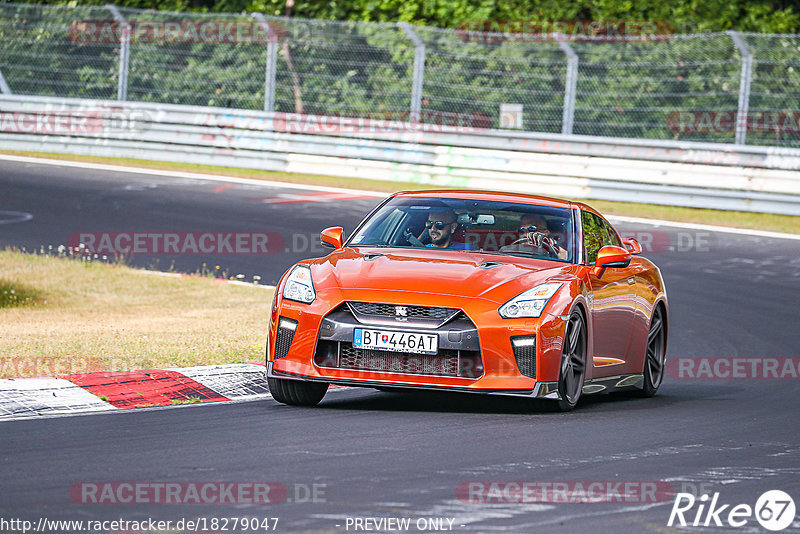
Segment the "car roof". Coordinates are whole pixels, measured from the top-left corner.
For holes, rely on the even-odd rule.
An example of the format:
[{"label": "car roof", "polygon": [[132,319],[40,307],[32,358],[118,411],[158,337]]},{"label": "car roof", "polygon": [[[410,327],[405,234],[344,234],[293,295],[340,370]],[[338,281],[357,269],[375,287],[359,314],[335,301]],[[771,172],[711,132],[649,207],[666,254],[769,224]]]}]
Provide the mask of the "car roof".
[{"label": "car roof", "polygon": [[577,203],[562,199],[528,194],[496,191],[468,190],[456,190],[448,189],[446,190],[436,190],[404,191],[396,193],[391,196],[396,196],[411,197],[415,196],[424,197],[451,198],[477,200],[498,201],[510,201],[526,203],[545,206],[567,208],[575,208],[582,207],[591,211],[595,211],[581,203]]}]

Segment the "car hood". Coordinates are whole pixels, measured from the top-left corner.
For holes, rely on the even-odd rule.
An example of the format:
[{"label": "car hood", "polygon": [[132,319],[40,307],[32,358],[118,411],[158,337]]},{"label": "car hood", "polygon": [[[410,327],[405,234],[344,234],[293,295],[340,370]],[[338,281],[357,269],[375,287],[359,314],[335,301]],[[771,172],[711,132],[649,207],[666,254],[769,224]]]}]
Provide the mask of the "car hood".
[{"label": "car hood", "polygon": [[574,270],[574,265],[548,260],[541,260],[503,255],[470,252],[404,249],[366,248],[347,248],[315,261],[317,265],[314,272],[315,284],[332,278],[338,287],[345,289],[388,290],[414,292],[505,300],[508,286],[521,286],[520,291],[553,278],[561,278]]}]

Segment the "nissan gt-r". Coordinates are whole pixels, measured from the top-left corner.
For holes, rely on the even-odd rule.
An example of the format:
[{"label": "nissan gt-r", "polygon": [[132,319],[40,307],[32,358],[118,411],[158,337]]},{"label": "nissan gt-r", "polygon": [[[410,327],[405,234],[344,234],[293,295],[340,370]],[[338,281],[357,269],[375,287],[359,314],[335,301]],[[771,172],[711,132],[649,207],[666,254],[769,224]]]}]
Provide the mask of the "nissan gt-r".
[{"label": "nissan gt-r", "polygon": [[278,402],[294,405],[319,404],[330,384],[381,389],[433,389],[550,399],[562,411],[572,410],[583,395],[628,389],[642,396],[653,396],[663,381],[667,348],[668,308],[665,286],[659,268],[641,255],[642,249],[634,239],[624,239],[604,217],[586,204],[523,194],[450,190],[396,193],[379,204],[345,240],[341,226],[323,229],[320,242],[333,250],[325,257],[300,261],[285,273],[275,289],[267,340],[267,377],[271,394]]}]

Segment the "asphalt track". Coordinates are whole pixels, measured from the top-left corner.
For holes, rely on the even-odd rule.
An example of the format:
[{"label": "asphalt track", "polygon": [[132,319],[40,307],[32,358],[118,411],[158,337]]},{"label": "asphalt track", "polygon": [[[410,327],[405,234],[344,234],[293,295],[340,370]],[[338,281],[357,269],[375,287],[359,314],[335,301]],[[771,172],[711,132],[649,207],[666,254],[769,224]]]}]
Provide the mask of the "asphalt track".
[{"label": "asphalt track", "polygon": [[[470,503],[459,499],[458,487],[469,481],[667,481],[675,491],[719,492],[719,503],[753,505],[766,490],[782,489],[800,506],[800,399],[797,379],[691,380],[667,377],[657,397],[644,400],[621,396],[587,397],[575,412],[563,415],[518,399],[435,393],[388,393],[358,389],[330,392],[319,408],[307,409],[282,406],[273,401],[204,405],[0,423],[0,518],[101,519],[279,517],[278,532],[345,532],[347,518],[400,517],[453,519],[454,532],[665,532],[673,501],[592,503]],[[274,203],[309,191],[0,161],[0,221],[19,211],[33,218],[0,225],[0,245],[38,247],[62,244],[75,232],[276,232],[298,245],[270,255],[222,255],[136,256],[128,260],[136,265],[193,272],[205,263],[272,283],[296,260],[320,252],[302,244],[326,226],[341,224],[348,230],[378,201],[374,198],[313,202]],[[671,318],[668,357],[800,357],[797,303],[800,292],[800,242],[667,227],[618,224],[622,232],[642,231],[655,238],[656,250],[646,254],[660,266],[669,290]],[[95,505],[72,502],[69,487],[85,481],[145,482],[276,481],[288,488],[288,502],[271,505]],[[305,489],[316,483],[322,492],[310,503]],[[753,518],[738,532],[763,532]],[[700,527],[691,531],[726,532],[731,528]],[[800,532],[798,517],[786,532]]]}]

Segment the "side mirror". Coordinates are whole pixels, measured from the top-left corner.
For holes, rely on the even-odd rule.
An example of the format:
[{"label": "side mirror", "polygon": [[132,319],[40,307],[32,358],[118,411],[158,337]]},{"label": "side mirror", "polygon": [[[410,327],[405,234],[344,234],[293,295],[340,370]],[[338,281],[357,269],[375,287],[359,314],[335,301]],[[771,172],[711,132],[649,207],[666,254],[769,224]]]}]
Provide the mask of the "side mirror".
[{"label": "side mirror", "polygon": [[612,245],[608,245],[601,248],[598,252],[593,271],[596,276],[601,276],[604,269],[609,268],[623,268],[629,266],[631,259],[631,252],[624,248]]},{"label": "side mirror", "polygon": [[636,239],[632,238],[622,239],[622,241],[625,246],[629,250],[632,255],[636,255],[641,254],[642,250],[641,246]]},{"label": "side mirror", "polygon": [[322,246],[335,249],[337,250],[342,248],[342,241],[343,227],[330,227],[323,230],[320,235],[320,239]]}]

